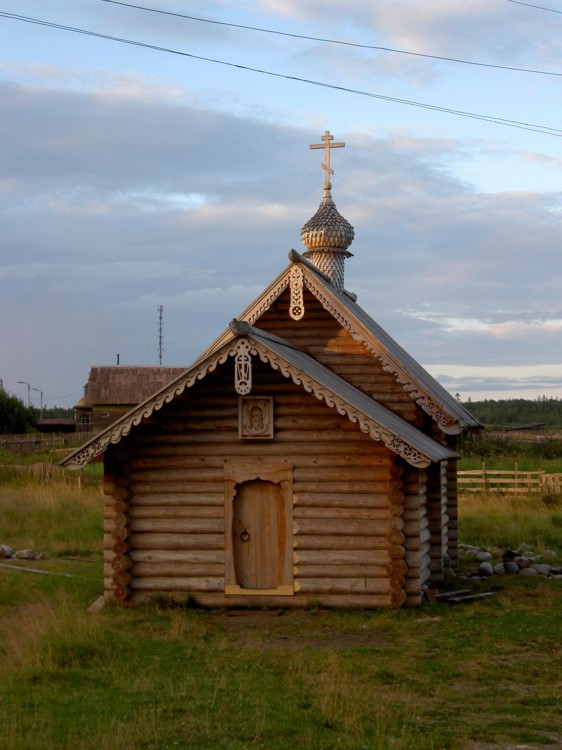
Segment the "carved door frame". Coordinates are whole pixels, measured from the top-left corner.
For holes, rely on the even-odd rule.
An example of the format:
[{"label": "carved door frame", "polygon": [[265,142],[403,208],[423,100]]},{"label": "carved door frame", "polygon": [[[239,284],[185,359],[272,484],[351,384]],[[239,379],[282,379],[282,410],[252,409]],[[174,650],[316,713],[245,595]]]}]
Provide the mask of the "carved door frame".
[{"label": "carved door frame", "polygon": [[[225,463],[224,468],[225,516],[225,594],[253,596],[260,595],[274,595],[285,596],[294,594],[292,553],[293,539],[293,470],[291,465],[284,463],[271,463],[257,461],[240,463]],[[274,589],[255,589],[241,588],[236,581],[232,535],[234,502],[239,484],[259,480],[276,484],[281,487],[283,505],[285,536],[282,546],[283,562],[282,582]]]}]

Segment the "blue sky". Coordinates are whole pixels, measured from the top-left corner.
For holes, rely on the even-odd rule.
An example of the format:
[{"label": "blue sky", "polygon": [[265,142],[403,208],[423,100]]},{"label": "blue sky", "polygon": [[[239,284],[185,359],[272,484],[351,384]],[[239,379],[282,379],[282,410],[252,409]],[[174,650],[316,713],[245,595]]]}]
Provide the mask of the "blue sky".
[{"label": "blue sky", "polygon": [[[122,364],[158,364],[157,306],[164,305],[164,365],[188,365],[285,265],[290,248],[301,250],[300,228],[318,208],[323,178],[320,152],[307,149],[328,129],[347,146],[333,153],[333,194],[339,210],[355,226],[354,257],[347,262],[346,287],[359,295],[359,303],[446,387],[465,398],[562,396],[561,137],[531,130],[509,127],[129,45],[0,17],[0,212],[0,313],[4,322],[0,346],[0,376],[6,389],[26,399],[28,381],[50,406],[77,403],[91,365]],[[553,0],[550,12],[503,0],[397,0],[387,3],[286,0],[218,1],[146,0],[146,7],[219,21],[417,53],[413,55],[294,38],[158,14],[98,0],[2,0],[2,11],[286,75],[465,112],[556,128],[560,111],[562,2]],[[544,72],[532,73],[430,59],[423,54]]]}]

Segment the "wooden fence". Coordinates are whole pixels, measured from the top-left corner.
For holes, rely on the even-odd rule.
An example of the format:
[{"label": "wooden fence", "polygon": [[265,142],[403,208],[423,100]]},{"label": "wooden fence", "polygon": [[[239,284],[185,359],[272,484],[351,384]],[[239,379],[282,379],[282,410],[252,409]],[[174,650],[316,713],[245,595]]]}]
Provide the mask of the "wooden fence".
[{"label": "wooden fence", "polygon": [[459,492],[477,492],[488,491],[518,493],[528,493],[532,492],[546,494],[562,493],[562,473],[550,474],[543,471],[495,470],[489,470],[485,466],[481,469],[458,472]]},{"label": "wooden fence", "polygon": [[11,478],[25,478],[48,483],[62,482],[65,483],[74,483],[80,488],[86,485],[99,484],[100,478],[85,477],[82,470],[66,470],[56,464],[46,463],[36,463],[27,465],[5,464],[0,466],[0,478],[10,479]]}]

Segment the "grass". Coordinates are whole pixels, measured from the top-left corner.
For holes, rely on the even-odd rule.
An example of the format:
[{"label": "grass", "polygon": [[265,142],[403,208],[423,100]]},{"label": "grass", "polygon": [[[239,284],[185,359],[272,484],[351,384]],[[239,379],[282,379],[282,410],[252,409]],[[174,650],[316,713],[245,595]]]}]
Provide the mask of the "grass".
[{"label": "grass", "polygon": [[[0,569],[0,746],[16,750],[161,750],[174,748],[310,750],[476,750],[484,746],[532,745],[537,747],[562,745],[562,725],[559,711],[561,582],[513,577],[495,577],[481,586],[496,586],[496,596],[467,606],[427,604],[422,609],[372,612],[311,610],[301,611],[209,612],[160,602],[130,610],[111,608],[88,614],[87,607],[101,592],[101,494],[24,485],[0,489],[0,540],[13,546],[35,546],[50,553],[50,559],[31,563],[32,567],[66,575],[43,575]],[[525,541],[562,550],[559,507],[530,501],[471,497],[461,501],[461,541],[479,544],[506,542],[509,547]]]},{"label": "grass", "polygon": [[473,493],[461,496],[459,500],[459,537],[461,541],[483,547],[494,546],[515,549],[523,542],[531,545],[536,552],[542,552],[546,549],[553,549],[562,554],[562,496],[505,494],[491,493]]}]

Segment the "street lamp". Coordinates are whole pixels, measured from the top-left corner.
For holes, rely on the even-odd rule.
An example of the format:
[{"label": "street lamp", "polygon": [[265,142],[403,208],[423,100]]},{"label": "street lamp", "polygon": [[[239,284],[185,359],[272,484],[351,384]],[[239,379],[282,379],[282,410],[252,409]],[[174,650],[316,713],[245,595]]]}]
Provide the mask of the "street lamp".
[{"label": "street lamp", "polygon": [[32,390],[36,391],[40,393],[40,418],[42,421],[43,417],[43,393],[44,392],[39,389],[33,387]]},{"label": "street lamp", "polygon": [[28,409],[31,405],[30,392],[31,387],[30,384],[25,381],[16,381],[20,384],[28,385],[27,386],[27,403]]}]

